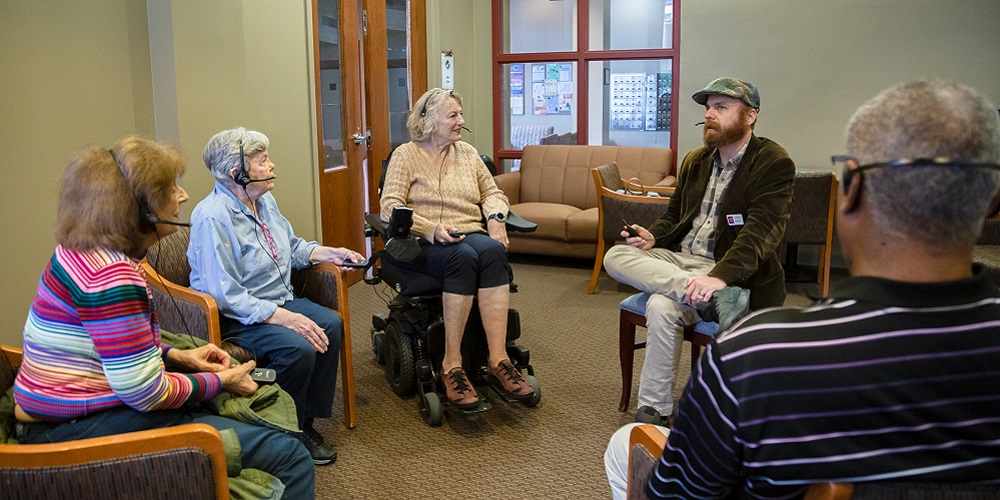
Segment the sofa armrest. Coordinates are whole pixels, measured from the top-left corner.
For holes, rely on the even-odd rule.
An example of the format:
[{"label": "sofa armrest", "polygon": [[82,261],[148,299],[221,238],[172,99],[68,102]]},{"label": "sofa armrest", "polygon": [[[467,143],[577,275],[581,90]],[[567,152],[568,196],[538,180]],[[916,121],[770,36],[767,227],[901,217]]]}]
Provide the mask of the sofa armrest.
[{"label": "sofa armrest", "polygon": [[653,186],[650,187],[655,188],[664,188],[668,187],[672,190],[676,185],[676,176],[669,175]]},{"label": "sofa armrest", "polygon": [[493,177],[497,185],[504,193],[507,197],[510,205],[520,204],[520,186],[521,176],[520,172],[509,172]]}]

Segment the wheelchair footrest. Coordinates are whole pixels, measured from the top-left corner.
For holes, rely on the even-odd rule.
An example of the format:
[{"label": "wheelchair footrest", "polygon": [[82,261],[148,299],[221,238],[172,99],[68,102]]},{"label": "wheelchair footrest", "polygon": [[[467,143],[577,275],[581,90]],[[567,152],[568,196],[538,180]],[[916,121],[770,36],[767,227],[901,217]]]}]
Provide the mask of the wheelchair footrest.
[{"label": "wheelchair footrest", "polygon": [[480,398],[477,407],[469,410],[464,410],[454,407],[465,414],[475,414],[484,412],[492,409],[492,405],[487,401],[480,394]]}]

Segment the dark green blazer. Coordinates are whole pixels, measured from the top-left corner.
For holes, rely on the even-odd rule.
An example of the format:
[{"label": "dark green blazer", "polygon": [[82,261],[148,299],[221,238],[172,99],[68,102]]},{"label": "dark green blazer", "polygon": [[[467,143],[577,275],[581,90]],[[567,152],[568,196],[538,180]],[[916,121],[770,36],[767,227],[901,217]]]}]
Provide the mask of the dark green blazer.
[{"label": "dark green blazer", "polygon": [[[784,273],[777,255],[777,249],[782,240],[790,211],[795,167],[786,150],[773,141],[752,135],[746,151],[721,201],[714,237],[714,253],[716,265],[708,274],[730,284],[751,290],[750,305],[752,309],[783,305],[785,297]],[[689,153],[682,162],[676,190],[665,212],[649,229],[655,238],[654,246],[679,251],[681,242],[691,229],[700,207],[710,177],[715,150],[702,147]],[[729,225],[727,215],[741,215],[744,223],[740,225]]]}]

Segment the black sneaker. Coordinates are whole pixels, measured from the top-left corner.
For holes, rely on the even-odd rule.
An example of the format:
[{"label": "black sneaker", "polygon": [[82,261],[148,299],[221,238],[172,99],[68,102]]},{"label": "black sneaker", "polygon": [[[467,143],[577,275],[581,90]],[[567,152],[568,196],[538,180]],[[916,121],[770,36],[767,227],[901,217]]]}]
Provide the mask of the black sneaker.
[{"label": "black sneaker", "polygon": [[313,459],[315,465],[326,465],[335,462],[337,458],[337,453],[331,446],[327,444],[322,436],[313,428],[311,419],[304,424],[302,440]]},{"label": "black sneaker", "polygon": [[728,286],[714,292],[710,301],[699,303],[696,307],[698,313],[703,321],[718,322],[720,332],[725,330],[749,312],[749,290],[734,286]]},{"label": "black sneaker", "polygon": [[650,406],[643,406],[638,409],[636,416],[636,422],[647,423],[661,426],[669,428],[670,426],[669,416],[661,416],[659,411]]}]

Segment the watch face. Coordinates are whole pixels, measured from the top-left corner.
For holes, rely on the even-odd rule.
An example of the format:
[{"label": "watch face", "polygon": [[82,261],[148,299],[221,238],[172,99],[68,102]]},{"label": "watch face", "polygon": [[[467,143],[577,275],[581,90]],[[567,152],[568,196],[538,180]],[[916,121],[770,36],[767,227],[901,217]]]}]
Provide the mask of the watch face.
[{"label": "watch face", "polygon": [[491,218],[495,219],[501,222],[505,222],[505,215],[501,213],[496,213],[498,214],[494,214]]}]

